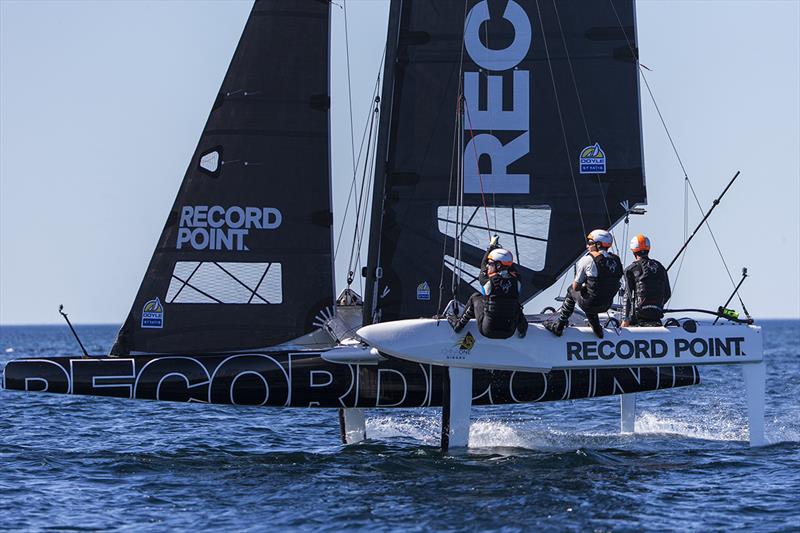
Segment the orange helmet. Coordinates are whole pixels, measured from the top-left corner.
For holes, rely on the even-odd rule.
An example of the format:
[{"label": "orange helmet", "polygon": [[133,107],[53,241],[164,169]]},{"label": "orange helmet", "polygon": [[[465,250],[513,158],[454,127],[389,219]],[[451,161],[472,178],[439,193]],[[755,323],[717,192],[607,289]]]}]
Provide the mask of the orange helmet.
[{"label": "orange helmet", "polygon": [[637,253],[644,251],[649,251],[651,246],[650,239],[642,234],[638,234],[630,240],[630,248],[632,252]]}]

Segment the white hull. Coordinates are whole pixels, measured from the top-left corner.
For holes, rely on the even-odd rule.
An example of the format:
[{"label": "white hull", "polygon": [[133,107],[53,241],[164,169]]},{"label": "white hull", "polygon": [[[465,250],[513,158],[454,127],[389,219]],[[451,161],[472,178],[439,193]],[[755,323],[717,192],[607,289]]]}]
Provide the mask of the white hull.
[{"label": "white hull", "polygon": [[501,340],[485,338],[478,331],[474,320],[457,335],[445,320],[429,319],[413,319],[375,324],[358,329],[358,335],[371,346],[388,355],[420,363],[463,368],[476,368],[524,371],[547,371],[564,368],[588,368],[753,363],[762,361],[762,336],[760,327],[739,325],[698,325],[696,332],[689,332],[680,327],[648,327],[605,329],[604,338],[599,340],[588,327],[570,327],[558,338],[539,324],[531,324],[525,338],[513,337]]},{"label": "white hull", "polygon": [[[571,327],[566,329],[562,337],[556,337],[540,324],[531,324],[525,338],[512,337],[504,340],[488,339],[479,334],[474,320],[457,335],[445,320],[418,319],[380,323],[358,329],[358,336],[381,353],[411,361],[448,367],[447,387],[443,403],[442,448],[468,446],[469,425],[472,395],[472,369],[492,369],[518,371],[546,371],[562,369],[722,364],[742,364],[751,446],[764,446],[764,410],[765,376],[761,329],[755,326],[731,325],[698,325],[695,332],[679,327],[661,327],[606,329],[602,340],[597,338],[589,327]],[[621,399],[620,424],[622,432],[633,432],[635,413],[635,396],[623,395]]]}]

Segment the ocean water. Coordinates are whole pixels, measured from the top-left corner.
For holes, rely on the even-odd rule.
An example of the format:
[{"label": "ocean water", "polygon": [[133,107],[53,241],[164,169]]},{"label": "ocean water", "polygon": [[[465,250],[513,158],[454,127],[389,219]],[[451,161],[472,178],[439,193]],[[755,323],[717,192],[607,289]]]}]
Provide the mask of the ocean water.
[{"label": "ocean water", "polygon": [[[749,449],[740,370],[734,367],[702,368],[702,386],[638,395],[635,435],[619,435],[619,399],[605,398],[553,403],[476,408],[468,454],[444,456],[437,449],[440,427],[439,410],[368,410],[368,442],[350,446],[340,445],[336,410],[295,410],[168,403],[0,391],[0,530],[283,530],[509,530],[637,531],[641,530],[722,531],[800,531],[800,321],[764,321],[767,368],[767,426],[768,447]],[[13,357],[75,354],[77,349],[66,327],[9,327],[0,327],[0,366]],[[77,327],[91,353],[106,352],[116,332],[116,326]]]}]

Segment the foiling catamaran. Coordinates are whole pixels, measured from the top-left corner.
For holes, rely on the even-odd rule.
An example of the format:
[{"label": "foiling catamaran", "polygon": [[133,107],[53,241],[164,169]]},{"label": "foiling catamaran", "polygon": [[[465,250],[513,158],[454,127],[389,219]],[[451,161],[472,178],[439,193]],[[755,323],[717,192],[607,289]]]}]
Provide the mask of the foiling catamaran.
[{"label": "foiling catamaran", "polygon": [[[445,306],[458,307],[476,289],[478,268],[487,238],[496,233],[517,258],[526,302],[554,283],[583,255],[587,229],[616,226],[646,201],[640,120],[639,69],[633,0],[391,0],[380,98],[377,83],[366,141],[359,208],[366,214],[367,196],[372,193],[364,301],[350,288],[356,268],[349,268],[347,289],[334,299],[329,68],[331,3],[326,0],[257,0],[254,6],[129,314],[108,356],[27,358],[9,361],[4,372],[5,389],[218,404],[338,408],[344,443],[366,439],[364,409],[442,406],[442,448],[467,446],[471,406],[564,400],[621,395],[621,430],[633,432],[635,393],[699,384],[697,365],[738,363],[744,368],[751,445],[763,444],[764,368],[760,327],[728,320],[724,326],[674,320],[667,327],[633,328],[607,327],[603,341],[579,323],[558,339],[542,328],[543,315],[531,315],[527,338],[484,339],[472,323],[458,335],[440,318]],[[354,232],[360,245],[366,223]]]}]

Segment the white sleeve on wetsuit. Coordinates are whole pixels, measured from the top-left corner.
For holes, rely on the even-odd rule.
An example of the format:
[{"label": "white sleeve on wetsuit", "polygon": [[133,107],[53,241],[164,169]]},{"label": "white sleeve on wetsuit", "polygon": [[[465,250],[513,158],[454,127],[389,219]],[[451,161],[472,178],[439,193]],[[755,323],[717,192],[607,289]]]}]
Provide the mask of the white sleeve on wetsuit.
[{"label": "white sleeve on wetsuit", "polygon": [[577,272],[574,282],[580,285],[581,284],[585,283],[588,277],[598,277],[597,268],[595,264],[593,256],[591,254],[587,254],[578,261],[576,268]]},{"label": "white sleeve on wetsuit", "polygon": [[481,286],[481,292],[482,292],[484,296],[489,295],[491,292],[491,281],[487,281],[484,285]]}]

